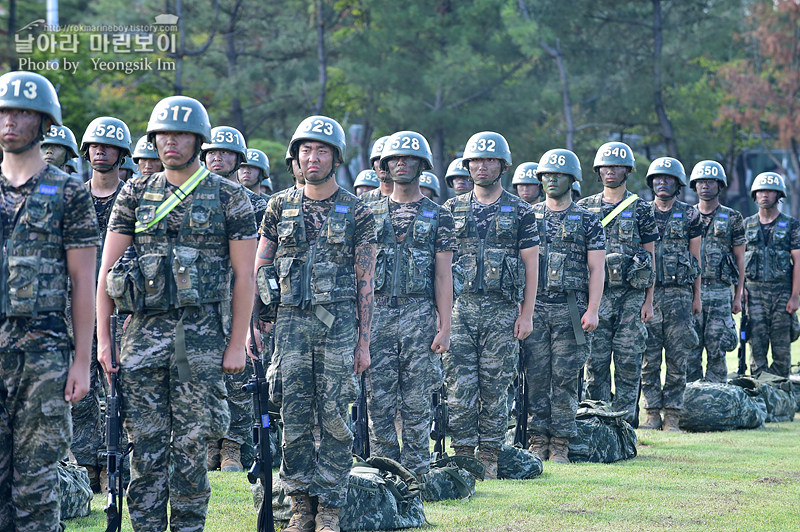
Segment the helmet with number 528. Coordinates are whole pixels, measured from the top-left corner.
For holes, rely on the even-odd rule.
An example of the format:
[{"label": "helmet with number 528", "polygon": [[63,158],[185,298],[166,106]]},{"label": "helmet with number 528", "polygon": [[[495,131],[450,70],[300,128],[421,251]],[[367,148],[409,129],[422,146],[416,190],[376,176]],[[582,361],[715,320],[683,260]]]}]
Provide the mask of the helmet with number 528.
[{"label": "helmet with number 528", "polygon": [[635,161],[632,149],[626,144],[622,142],[609,142],[602,145],[598,150],[595,156],[593,167],[594,172],[599,172],[599,167],[604,166],[625,166],[629,167],[632,173],[635,169]]},{"label": "helmet with number 528", "polygon": [[757,175],[751,186],[750,195],[755,202],[756,191],[773,190],[778,192],[779,194],[778,198],[783,197],[787,197],[787,191],[784,178],[779,174],[775,172],[764,172]]},{"label": "helmet with number 528", "polygon": [[61,108],[55,88],[49,80],[40,74],[24,71],[14,71],[0,75],[0,109],[7,108],[24,109],[38,112],[50,118],[55,125],[62,126],[62,119]]},{"label": "helmet with number 528", "polygon": [[188,96],[172,96],[163,99],[156,104],[149,119],[146,132],[149,140],[156,147],[154,139],[156,133],[170,131],[196,133],[200,138],[201,142],[211,142],[211,127],[209,117],[205,107],[198,101]]},{"label": "helmet with number 528", "polygon": [[[296,158],[298,154],[299,144],[303,141],[316,141],[325,143],[331,145],[336,150],[336,162],[343,163],[345,158],[346,148],[346,140],[344,131],[341,125],[335,120],[326,116],[317,115],[308,117],[301,122],[296,129],[291,139],[289,146],[289,152],[292,158]],[[291,164],[291,160],[287,164]]]},{"label": "helmet with number 528", "polygon": [[668,175],[677,179],[679,187],[687,185],[685,170],[681,162],[674,158],[670,157],[661,157],[652,161],[648,169],[646,176],[646,180],[648,187],[652,188],[653,177],[656,175]]},{"label": "helmet with number 528", "polygon": [[47,145],[60,145],[65,147],[67,151],[67,159],[79,156],[78,155],[78,148],[76,138],[71,130],[65,126],[52,125],[50,128],[41,144],[43,147]]},{"label": "helmet with number 528", "polygon": [[140,159],[159,159],[158,153],[152,143],[148,140],[147,135],[143,135],[136,143],[132,156],[134,163],[138,164]]},{"label": "helmet with number 528", "polygon": [[524,162],[516,168],[511,182],[512,186],[523,184],[529,184],[542,185],[536,174],[538,163],[534,162]]},{"label": "helmet with number 528", "polygon": [[120,151],[120,158],[130,155],[131,137],[128,126],[121,120],[117,118],[105,116],[96,118],[88,125],[81,142],[80,151],[88,156],[87,152],[89,144],[102,144],[117,147]]},{"label": "helmet with number 528", "polygon": [[[381,153],[380,165],[382,170],[388,170],[388,161],[390,158],[403,156],[411,156],[419,158],[423,161],[420,167],[421,172],[433,168],[433,159],[430,147],[425,137],[419,133],[412,131],[400,131],[393,134],[386,140]],[[412,176],[412,180],[417,176]]]},{"label": "helmet with number 528", "polygon": [[544,153],[539,162],[536,172],[537,178],[541,181],[540,176],[545,173],[560,173],[570,175],[579,183],[582,179],[582,172],[580,162],[576,154],[569,150],[565,149],[553,149]]},{"label": "helmet with number 528", "polygon": [[727,187],[727,178],[723,167],[719,162],[711,160],[704,160],[697,163],[692,170],[689,181],[689,185],[692,189],[696,189],[696,180],[709,179],[720,181],[722,187]]},{"label": "helmet with number 528", "polygon": [[205,161],[206,154],[210,151],[215,150],[226,150],[235,153],[237,157],[236,169],[247,159],[247,149],[245,140],[243,135],[238,129],[228,126],[218,126],[211,129],[211,140],[201,146],[201,160]]},{"label": "helmet with number 528", "polygon": [[490,131],[484,131],[472,135],[466,144],[462,157],[464,167],[468,170],[469,161],[473,159],[495,158],[503,161],[506,167],[510,167],[512,163],[511,151],[506,140],[501,134]]}]

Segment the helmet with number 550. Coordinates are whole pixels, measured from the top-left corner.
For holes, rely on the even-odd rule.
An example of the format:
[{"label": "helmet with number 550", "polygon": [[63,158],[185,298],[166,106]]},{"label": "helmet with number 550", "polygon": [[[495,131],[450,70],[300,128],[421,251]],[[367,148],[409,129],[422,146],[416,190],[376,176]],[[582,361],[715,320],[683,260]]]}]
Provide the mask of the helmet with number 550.
[{"label": "helmet with number 550", "polygon": [[721,187],[727,187],[727,178],[723,167],[719,162],[711,160],[705,160],[697,163],[693,169],[689,181],[689,185],[692,189],[696,189],[696,181],[703,179],[708,179],[717,180],[720,184]]},{"label": "helmet with number 550", "polygon": [[544,153],[539,161],[536,173],[539,180],[541,181],[540,175],[546,173],[560,173],[570,175],[578,182],[582,181],[582,172],[580,162],[576,154],[569,150],[565,149],[553,149]]},{"label": "helmet with number 550", "polygon": [[[346,148],[346,140],[343,128],[336,120],[325,116],[316,115],[308,117],[301,122],[296,129],[291,139],[289,146],[289,153],[293,159],[298,157],[299,144],[303,141],[316,141],[325,143],[334,147],[336,154],[336,162],[343,163],[345,158]],[[291,164],[289,160],[286,165]]]},{"label": "helmet with number 550", "polygon": [[679,190],[681,186],[687,186],[685,170],[681,162],[674,158],[670,157],[661,157],[652,161],[648,169],[646,176],[647,187],[653,188],[653,179],[655,175],[667,175],[676,178]]},{"label": "helmet with number 550", "polygon": [[756,191],[773,190],[779,193],[778,200],[782,197],[787,197],[787,191],[784,178],[780,174],[773,172],[764,172],[757,175],[752,184],[750,192],[751,199],[755,201]]}]

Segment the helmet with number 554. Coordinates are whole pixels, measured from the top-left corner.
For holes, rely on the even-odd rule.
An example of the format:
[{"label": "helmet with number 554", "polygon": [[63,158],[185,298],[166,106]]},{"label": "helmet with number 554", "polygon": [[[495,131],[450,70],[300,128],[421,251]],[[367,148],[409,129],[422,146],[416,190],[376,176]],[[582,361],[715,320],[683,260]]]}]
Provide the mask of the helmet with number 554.
[{"label": "helmet with number 554", "polygon": [[717,180],[720,184],[721,187],[727,187],[727,178],[723,167],[719,162],[711,160],[705,160],[697,163],[693,169],[689,181],[689,185],[692,189],[696,189],[696,181],[703,179],[708,179]]},{"label": "helmet with number 554", "polygon": [[308,117],[301,122],[296,129],[291,139],[289,146],[289,152],[292,158],[297,158],[298,155],[299,145],[302,141],[316,141],[325,143],[331,145],[336,151],[336,162],[343,163],[345,158],[346,148],[346,140],[343,128],[336,120],[325,116],[316,115]]},{"label": "helmet with number 554", "polygon": [[679,186],[687,186],[685,170],[681,162],[674,158],[670,157],[661,157],[652,161],[648,169],[646,176],[647,187],[652,188],[654,175],[667,175],[676,178]]},{"label": "helmet with number 554", "polygon": [[580,162],[576,154],[569,150],[565,149],[554,149],[548,151],[543,154],[538,164],[536,172],[538,179],[541,181],[540,175],[546,173],[560,173],[570,175],[578,182],[582,181],[582,172]]},{"label": "helmet with number 554", "polygon": [[773,190],[778,192],[779,194],[778,198],[787,197],[787,191],[784,178],[780,174],[773,172],[764,172],[757,175],[752,184],[750,192],[751,199],[755,201],[756,191]]}]

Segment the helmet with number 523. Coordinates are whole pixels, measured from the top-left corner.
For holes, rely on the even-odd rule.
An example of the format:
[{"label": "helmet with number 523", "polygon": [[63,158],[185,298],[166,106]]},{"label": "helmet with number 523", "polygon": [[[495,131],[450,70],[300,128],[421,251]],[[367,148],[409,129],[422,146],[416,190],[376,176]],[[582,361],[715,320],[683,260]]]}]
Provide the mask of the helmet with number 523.
[{"label": "helmet with number 523", "polygon": [[787,191],[784,178],[780,174],[773,172],[764,172],[757,175],[752,184],[750,192],[751,197],[755,202],[756,191],[772,190],[777,191],[779,194],[778,198],[787,196]]},{"label": "helmet with number 523", "polygon": [[654,175],[668,175],[677,179],[679,187],[687,185],[685,170],[681,162],[674,158],[670,157],[661,157],[652,161],[648,169],[646,180],[648,187],[652,188]]},{"label": "helmet with number 523", "polygon": [[[419,171],[420,172],[433,168],[433,156],[428,142],[424,136],[419,133],[412,131],[400,131],[393,134],[386,140],[381,153],[380,165],[383,170],[388,170],[388,160],[393,157],[408,156],[416,157],[422,160]],[[408,176],[408,180],[402,180],[402,182],[409,182],[414,180],[417,176]],[[400,181],[393,176],[392,179],[396,181]]]},{"label": "helmet with number 523", "polygon": [[635,171],[635,161],[632,149],[626,144],[622,142],[609,142],[602,145],[598,150],[595,156],[593,167],[594,172],[599,172],[599,167],[604,166],[625,166],[629,167],[631,172]]},{"label": "helmet with number 523", "polygon": [[692,189],[696,189],[696,180],[709,179],[720,181],[722,187],[727,187],[727,178],[723,167],[719,162],[711,160],[704,160],[697,163],[694,167],[690,176],[689,185]]},{"label": "helmet with number 523", "polygon": [[81,142],[80,151],[88,157],[87,151],[90,144],[102,144],[117,147],[120,151],[120,158],[130,155],[131,137],[128,126],[121,120],[117,118],[105,116],[96,118],[88,125]]},{"label": "helmet with number 523", "polygon": [[565,149],[552,149],[543,154],[538,164],[536,172],[538,178],[541,182],[541,175],[545,173],[560,173],[570,175],[578,182],[582,181],[582,172],[580,162],[576,154],[569,150]]},{"label": "helmet with number 523", "polygon": [[[291,139],[289,146],[289,153],[292,159],[298,157],[299,144],[303,141],[316,141],[325,143],[330,145],[336,150],[336,162],[343,163],[345,158],[346,148],[346,140],[344,131],[341,125],[335,120],[325,116],[316,115],[308,117],[301,122],[296,129]],[[287,165],[292,164],[288,160]]]}]

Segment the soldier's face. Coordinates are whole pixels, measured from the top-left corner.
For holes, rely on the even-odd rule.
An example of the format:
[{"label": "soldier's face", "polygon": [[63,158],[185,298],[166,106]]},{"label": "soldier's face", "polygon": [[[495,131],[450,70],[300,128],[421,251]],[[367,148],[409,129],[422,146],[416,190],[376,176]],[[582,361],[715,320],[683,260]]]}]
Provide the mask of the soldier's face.
[{"label": "soldier's face", "polygon": [[760,208],[770,208],[777,204],[779,192],[772,190],[760,190],[755,192],[756,202]]},{"label": "soldier's face", "polygon": [[261,182],[261,169],[250,165],[241,165],[238,171],[238,179],[241,184],[246,187],[252,187]]},{"label": "soldier's face", "polygon": [[63,166],[67,159],[67,150],[64,146],[56,144],[48,144],[40,146],[42,157],[46,163],[59,167]]},{"label": "soldier's face", "polygon": [[163,167],[159,159],[145,158],[140,158],[138,161],[138,165],[142,174],[150,174],[162,171]]},{"label": "soldier's face", "polygon": [[355,191],[356,195],[360,197],[362,195],[366,192],[367,192],[376,188],[378,187],[372,187],[374,186],[365,185],[359,185],[359,186],[355,188]]},{"label": "soldier's face", "polygon": [[205,153],[205,162],[208,169],[215,173],[227,175],[231,173],[235,168],[238,161],[237,154],[229,150],[219,149],[213,149]]},{"label": "soldier's face", "polygon": [[388,172],[391,177],[392,181],[402,183],[410,183],[420,174],[422,159],[412,156],[391,157],[387,162]]},{"label": "soldier's face", "polygon": [[678,186],[676,177],[665,175],[655,175],[652,180],[652,186],[655,196],[660,199],[670,199],[676,195]]},{"label": "soldier's face", "polygon": [[540,185],[536,184],[516,184],[517,191],[517,195],[522,199],[528,203],[531,204],[537,203],[539,200],[540,190]]},{"label": "soldier's face", "polygon": [[452,180],[454,192],[457,195],[466,193],[470,191],[474,188],[473,182],[468,178],[464,176],[455,176]]},{"label": "soldier's face", "polygon": [[719,182],[714,179],[700,179],[696,181],[696,191],[700,199],[709,200],[716,198],[720,192]]},{"label": "soldier's face", "polygon": [[127,169],[119,169],[118,174],[119,178],[124,182],[127,182],[130,177],[131,177],[133,173],[131,170]]},{"label": "soldier's face", "polygon": [[155,135],[157,149],[159,157],[164,165],[171,167],[177,167],[187,163],[195,153],[197,136],[195,134],[187,132],[160,132]]},{"label": "soldier's face", "polygon": [[479,186],[489,186],[495,182],[499,177],[502,170],[502,160],[495,158],[479,158],[469,160],[468,164],[470,175],[474,183]]},{"label": "soldier's face", "polygon": [[598,170],[600,178],[604,187],[616,188],[623,184],[624,181],[628,172],[628,167],[624,166],[600,166]]},{"label": "soldier's face", "polygon": [[373,160],[372,167],[381,182],[391,182],[392,180],[388,172],[380,168],[380,160],[381,159],[377,158]]},{"label": "soldier's face", "polygon": [[88,147],[88,154],[90,163],[94,166],[96,165],[101,166],[106,165],[110,166],[116,163],[120,155],[120,151],[118,147],[97,143],[91,143]]},{"label": "soldier's face", "polygon": [[423,195],[430,199],[432,199],[434,194],[434,190],[425,187],[421,187],[420,190]]},{"label": "soldier's face", "polygon": [[34,141],[39,136],[42,117],[40,113],[29,110],[4,108],[0,110],[0,145],[5,150],[9,151],[25,147]]},{"label": "soldier's face", "polygon": [[566,194],[571,193],[571,186],[574,178],[570,175],[561,173],[546,172],[538,176],[544,189],[546,195],[551,198],[557,199],[562,197]]},{"label": "soldier's face", "polygon": [[333,171],[335,167],[335,151],[333,147],[326,143],[310,141],[305,141],[300,144],[298,152],[298,160],[301,172],[307,184],[323,183]]}]

